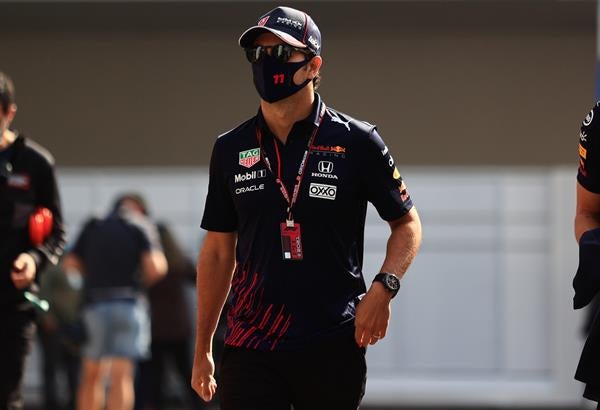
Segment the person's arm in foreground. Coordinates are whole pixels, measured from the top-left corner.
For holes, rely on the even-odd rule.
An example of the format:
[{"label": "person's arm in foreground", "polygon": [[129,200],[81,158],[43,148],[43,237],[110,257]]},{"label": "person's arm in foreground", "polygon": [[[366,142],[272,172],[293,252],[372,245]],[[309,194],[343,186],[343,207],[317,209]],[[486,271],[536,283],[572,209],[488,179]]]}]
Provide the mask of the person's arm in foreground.
[{"label": "person's arm in foreground", "polygon": [[219,318],[230,288],[235,265],[235,248],[237,237],[235,232],[222,233],[209,231],[206,236],[198,258],[197,271],[197,320],[195,349],[191,385],[204,401],[210,401],[215,393],[217,385],[213,375],[215,368],[212,353],[212,342]]},{"label": "person's arm in foreground", "polygon": [[[388,240],[385,260],[380,271],[394,274],[400,278],[404,275],[418,251],[421,241],[421,221],[414,206],[409,212],[400,218],[390,222],[391,234]],[[389,324],[391,299],[392,295],[380,282],[374,282],[357,307],[355,323],[355,340],[359,346],[366,346],[384,338]]]},{"label": "person's arm in foreground", "polygon": [[584,232],[588,231],[588,230],[600,227],[600,195],[589,191],[580,184],[578,182],[577,187],[577,201],[575,221],[574,225],[575,231],[575,237],[578,242]]},{"label": "person's arm in foreground", "polygon": [[37,206],[46,207],[52,214],[52,227],[49,235],[45,238],[43,243],[19,254],[13,263],[11,274],[11,278],[14,284],[17,289],[24,289],[30,286],[35,279],[37,274],[42,271],[48,262],[55,266],[63,252],[65,243],[65,231],[62,217],[60,199],[55,175],[53,159],[50,158],[38,165],[40,177],[39,187],[36,193],[37,197]]},{"label": "person's arm in foreground", "polygon": [[167,260],[163,252],[158,249],[152,249],[141,254],[141,265],[143,273],[143,281],[145,285],[149,287],[160,280],[166,275],[168,268]]}]

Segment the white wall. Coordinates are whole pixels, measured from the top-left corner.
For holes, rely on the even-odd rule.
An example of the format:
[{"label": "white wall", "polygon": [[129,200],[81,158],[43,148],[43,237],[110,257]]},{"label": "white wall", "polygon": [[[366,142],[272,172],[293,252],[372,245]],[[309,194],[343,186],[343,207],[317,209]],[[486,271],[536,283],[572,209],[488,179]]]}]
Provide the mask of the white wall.
[{"label": "white wall", "polygon": [[151,215],[156,219],[167,222],[174,231],[182,246],[190,256],[196,256],[202,233],[200,225],[208,183],[207,170],[202,168],[118,168],[78,169],[71,168],[59,171],[58,175],[64,214],[68,229],[68,240],[75,239],[83,222],[92,215],[102,216],[107,213],[117,195],[126,191],[140,192],[147,199]]},{"label": "white wall", "polygon": [[[575,170],[569,168],[404,168],[402,172],[422,219],[424,235],[422,250],[403,281],[401,292],[394,301],[391,327],[387,337],[368,351],[369,375],[365,404],[443,404],[508,406],[512,404],[553,406],[579,403],[581,386],[572,378],[581,347],[579,332],[582,313],[573,311],[571,282],[577,263],[577,250],[572,231],[575,190]],[[206,170],[162,168],[126,169],[64,169],[59,171],[62,198],[70,239],[76,235],[80,224],[93,212],[103,214],[117,193],[133,189],[146,195],[155,216],[170,223],[188,253],[195,257],[201,236],[200,223],[207,185]],[[370,207],[366,230],[365,277],[370,281],[382,263],[388,227]],[[30,389],[40,381],[31,370],[27,376]]]},{"label": "white wall", "polygon": [[[577,250],[572,231],[575,190],[575,171],[570,168],[468,169],[411,169],[402,171],[422,218],[424,233],[423,248],[406,277],[393,309],[392,327],[388,337],[369,351],[370,374],[366,403],[464,404],[560,406],[579,403],[581,386],[572,379],[582,343],[578,335],[582,313],[573,311],[571,282],[577,263]],[[366,257],[366,270],[368,277],[379,268],[387,228],[378,220],[375,212],[370,212],[368,227],[370,242]]]}]

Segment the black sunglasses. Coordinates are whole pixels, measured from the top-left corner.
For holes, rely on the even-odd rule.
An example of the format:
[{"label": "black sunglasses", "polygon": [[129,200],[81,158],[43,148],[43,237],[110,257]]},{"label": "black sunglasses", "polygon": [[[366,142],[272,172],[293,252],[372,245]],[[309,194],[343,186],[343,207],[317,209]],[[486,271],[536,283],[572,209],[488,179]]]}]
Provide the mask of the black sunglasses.
[{"label": "black sunglasses", "polygon": [[249,48],[245,48],[246,57],[250,63],[256,63],[265,55],[270,54],[273,58],[279,62],[288,62],[294,52],[300,52],[306,56],[310,56],[313,54],[305,49],[303,49],[291,46],[287,44],[280,44],[272,46],[260,46]]}]

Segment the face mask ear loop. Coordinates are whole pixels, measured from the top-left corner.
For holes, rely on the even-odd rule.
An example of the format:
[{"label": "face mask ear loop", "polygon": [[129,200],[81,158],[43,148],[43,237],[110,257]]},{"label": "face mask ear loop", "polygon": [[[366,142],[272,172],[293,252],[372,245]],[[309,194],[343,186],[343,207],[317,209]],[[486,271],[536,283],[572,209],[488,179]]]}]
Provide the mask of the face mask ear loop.
[{"label": "face mask ear loop", "polygon": [[293,75],[289,76],[288,81],[289,79],[289,85],[292,87],[299,87],[299,89],[298,90],[303,88],[312,80],[307,79],[302,83],[300,85],[296,85],[294,82],[293,78],[298,72],[306,67],[310,61],[311,60],[304,60],[305,64],[301,66],[295,71],[294,71]]}]

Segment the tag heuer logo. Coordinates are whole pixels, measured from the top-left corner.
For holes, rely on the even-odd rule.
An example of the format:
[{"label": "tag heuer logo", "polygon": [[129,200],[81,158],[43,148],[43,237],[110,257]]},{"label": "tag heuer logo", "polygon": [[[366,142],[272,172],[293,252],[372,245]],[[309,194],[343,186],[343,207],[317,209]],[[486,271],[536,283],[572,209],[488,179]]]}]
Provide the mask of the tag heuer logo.
[{"label": "tag heuer logo", "polygon": [[240,152],[239,153],[239,164],[247,168],[251,168],[254,165],[260,161],[260,148],[256,148]]}]

